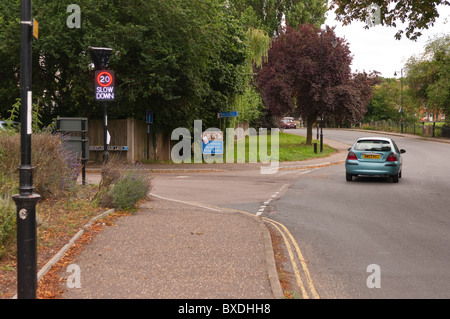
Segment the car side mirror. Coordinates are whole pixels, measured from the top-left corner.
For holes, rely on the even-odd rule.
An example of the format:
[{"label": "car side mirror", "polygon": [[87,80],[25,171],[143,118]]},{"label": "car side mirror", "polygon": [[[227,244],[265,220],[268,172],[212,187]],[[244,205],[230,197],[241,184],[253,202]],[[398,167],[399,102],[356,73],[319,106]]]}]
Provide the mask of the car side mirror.
[{"label": "car side mirror", "polygon": [[401,148],[400,153],[404,154],[402,153],[406,153],[406,150],[402,149]]}]

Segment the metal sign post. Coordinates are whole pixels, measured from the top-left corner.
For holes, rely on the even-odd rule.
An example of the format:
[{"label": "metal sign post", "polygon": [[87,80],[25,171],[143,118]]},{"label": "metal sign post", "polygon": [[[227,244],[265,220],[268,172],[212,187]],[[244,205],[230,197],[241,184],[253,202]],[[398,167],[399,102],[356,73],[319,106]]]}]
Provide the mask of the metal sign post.
[{"label": "metal sign post", "polygon": [[109,159],[108,147],[107,146],[108,142],[107,119],[107,101],[114,101],[115,97],[114,86],[114,73],[109,70],[105,70],[112,52],[112,48],[90,47],[88,49],[97,70],[95,73],[95,83],[96,91],[95,96],[97,101],[103,101],[104,105],[103,115],[104,121],[104,142],[103,163],[107,163]]},{"label": "metal sign post", "polygon": [[21,84],[21,105],[20,109],[21,123],[21,164],[19,168],[19,194],[13,196],[17,209],[17,297],[20,299],[35,299],[37,288],[37,238],[36,215],[36,205],[41,196],[34,193],[33,180],[33,167],[31,163],[32,103],[32,90],[31,92],[32,80],[31,72],[32,66],[32,34],[33,24],[31,18],[31,0],[21,0],[21,66],[20,70]]},{"label": "metal sign post", "polygon": [[150,158],[150,124],[154,123],[153,122],[153,112],[149,110],[148,109],[145,113],[145,121],[147,124],[147,160],[151,159]]}]

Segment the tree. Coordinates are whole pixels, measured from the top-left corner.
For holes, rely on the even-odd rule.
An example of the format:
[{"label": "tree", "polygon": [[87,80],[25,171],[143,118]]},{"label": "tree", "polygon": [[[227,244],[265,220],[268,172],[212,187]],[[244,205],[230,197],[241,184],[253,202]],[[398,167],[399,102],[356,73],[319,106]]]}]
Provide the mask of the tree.
[{"label": "tree", "polygon": [[230,5],[238,14],[240,19],[244,24],[246,30],[251,27],[264,30],[271,37],[280,32],[283,26],[284,19],[287,25],[295,26],[305,23],[314,24],[319,27],[325,20],[325,14],[327,10],[326,1],[320,0],[311,0],[307,1],[299,0],[228,0]]},{"label": "tree", "polygon": [[399,108],[401,96],[400,87],[399,83],[394,79],[383,79],[383,81],[378,85],[374,87],[373,91],[373,95],[371,100],[368,106],[368,110],[364,118],[365,122],[375,121],[398,120],[399,116]]},{"label": "tree", "polygon": [[[256,80],[266,106],[274,116],[280,117],[292,114],[301,115],[307,124],[307,144],[312,142],[312,126],[319,118],[332,119],[342,122],[354,123],[359,121],[365,113],[370,97],[373,76],[364,74],[352,75],[350,69],[351,57],[348,45],[343,39],[336,37],[333,29],[327,28],[323,31],[310,24],[299,25],[299,30],[290,27],[286,27],[286,32],[273,40],[267,62],[263,63],[261,68],[256,76]],[[332,45],[336,38],[336,47]]]},{"label": "tree", "polygon": [[[110,118],[121,118],[132,117],[143,120],[146,109],[151,109],[155,115],[154,128],[168,132],[177,126],[191,127],[195,118],[203,118],[206,125],[216,124],[216,113],[227,106],[235,95],[243,92],[246,84],[243,66],[249,53],[243,40],[245,36],[239,23],[228,10],[223,0],[158,0],[146,1],[106,0],[102,1],[86,0],[81,3],[81,28],[70,28],[65,24],[70,14],[66,9],[72,2],[68,0],[58,1],[33,0],[33,15],[40,23],[39,39],[33,42],[33,94],[43,112],[43,122],[47,124],[57,116],[85,116],[91,118],[102,118],[102,105],[94,100],[94,74],[88,65],[92,62],[87,50],[88,46],[110,47],[114,50],[108,65],[116,74],[116,100],[108,104],[108,114]],[[0,34],[2,41],[0,47],[0,73],[8,76],[8,80],[1,83],[0,99],[2,116],[15,100],[18,80],[20,31],[19,25],[20,13],[19,1],[0,0],[1,12]]]},{"label": "tree", "polygon": [[418,100],[420,104],[424,104],[429,112],[436,114],[443,111],[447,118],[450,118],[450,35],[445,35],[429,41],[426,46],[423,55],[409,57],[405,67],[407,74],[407,82],[414,99]]},{"label": "tree", "polygon": [[[379,8],[380,20],[380,24],[396,28],[399,21],[403,23],[408,22],[408,25],[405,30],[398,30],[395,36],[399,40],[405,32],[406,37],[412,40],[416,40],[421,34],[420,30],[427,29],[432,26],[439,14],[437,11],[437,5],[450,5],[450,1],[446,0],[437,0],[425,1],[407,0],[401,1],[387,0],[331,0],[330,9],[335,9],[336,16],[337,20],[342,22],[345,26],[356,20],[366,22],[371,13],[369,9],[375,5]],[[366,24],[366,28],[370,27]]]}]

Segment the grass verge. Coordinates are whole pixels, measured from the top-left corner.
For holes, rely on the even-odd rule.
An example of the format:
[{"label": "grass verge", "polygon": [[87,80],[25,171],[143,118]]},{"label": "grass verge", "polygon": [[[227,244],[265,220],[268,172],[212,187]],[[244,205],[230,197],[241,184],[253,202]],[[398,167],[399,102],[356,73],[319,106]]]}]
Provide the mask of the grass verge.
[{"label": "grass verge", "polygon": [[[211,159],[219,159],[216,163],[223,162],[232,162],[236,163],[241,162],[256,162],[269,161],[269,156],[277,155],[280,162],[302,161],[308,159],[325,157],[337,151],[335,149],[325,144],[323,146],[323,152],[320,152],[319,140],[313,140],[311,145],[306,145],[306,137],[279,131],[278,149],[275,145],[272,150],[272,138],[269,132],[267,136],[267,141],[263,140],[261,142],[267,149],[260,149],[260,140],[261,136],[255,136],[251,137],[247,136],[244,139],[234,142],[234,155],[232,160],[227,160],[227,148],[224,144],[224,152],[221,157],[220,154],[212,155]],[[177,165],[173,161],[149,160],[144,160],[143,164],[170,164]],[[317,153],[314,153],[314,143],[317,143]],[[194,153],[189,163],[194,163]],[[272,154],[272,151],[278,152],[278,154]],[[244,148],[245,153],[241,152]]]}]

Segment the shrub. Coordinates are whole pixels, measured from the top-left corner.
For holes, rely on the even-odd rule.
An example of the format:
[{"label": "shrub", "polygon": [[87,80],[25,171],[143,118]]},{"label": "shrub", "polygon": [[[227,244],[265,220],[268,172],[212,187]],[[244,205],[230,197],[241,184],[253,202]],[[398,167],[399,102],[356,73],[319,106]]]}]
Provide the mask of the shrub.
[{"label": "shrub", "polygon": [[0,259],[1,259],[10,252],[12,246],[15,241],[16,235],[16,229],[15,206],[9,194],[5,196],[0,195]]},{"label": "shrub", "polygon": [[144,171],[140,165],[135,165],[131,166],[122,164],[115,158],[111,158],[108,163],[103,165],[101,169],[101,181],[99,185],[99,190],[97,194],[98,201],[100,205],[120,209],[130,209],[135,207],[139,201],[146,197],[151,188],[151,180],[148,174]]},{"label": "shrub", "polygon": [[[33,185],[36,191],[42,198],[64,196],[64,192],[72,187],[76,182],[81,166],[76,159],[75,155],[69,152],[65,146],[66,140],[63,136],[45,132],[32,135],[32,157],[31,162],[34,167],[33,174]],[[4,179],[15,181],[18,186],[19,181],[19,174],[17,169],[20,164],[20,135],[0,134],[0,168]]]}]

